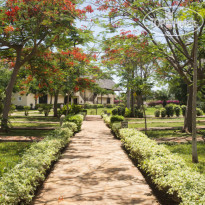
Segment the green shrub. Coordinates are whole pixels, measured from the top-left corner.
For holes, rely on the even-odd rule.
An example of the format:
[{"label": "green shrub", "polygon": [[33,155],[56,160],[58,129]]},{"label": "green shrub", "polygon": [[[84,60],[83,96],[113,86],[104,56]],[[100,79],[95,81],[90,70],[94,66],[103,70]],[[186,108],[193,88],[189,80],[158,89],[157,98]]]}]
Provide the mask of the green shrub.
[{"label": "green shrub", "polygon": [[159,117],[160,115],[160,110],[157,109],[154,114],[156,116],[154,117]]},{"label": "green shrub", "polygon": [[174,105],[173,104],[169,104],[165,106],[167,117],[173,117],[174,115]]},{"label": "green shrub", "polygon": [[184,116],[186,115],[186,111],[187,107],[186,105],[182,105],[181,108],[183,117]]},{"label": "green shrub", "polygon": [[130,117],[131,115],[131,109],[125,108],[125,117]]},{"label": "green shrub", "polygon": [[73,133],[74,131],[74,133],[78,131],[78,128],[76,123],[72,122],[64,122],[62,126],[60,127],[63,128],[69,128]]},{"label": "green shrub", "polygon": [[111,129],[117,138],[119,135],[119,131],[121,128],[121,123],[117,122],[114,122],[113,124],[112,122]]},{"label": "green shrub", "polygon": [[43,108],[41,107],[39,107],[38,110],[41,115],[43,112]]},{"label": "green shrub", "polygon": [[115,107],[112,111],[112,115],[118,115],[118,109],[116,108]]},{"label": "green shrub", "polygon": [[182,158],[178,156],[173,154],[166,148],[162,145],[158,145],[155,141],[150,139],[144,134],[140,132],[135,129],[119,129],[119,135],[122,140],[125,147],[130,152],[130,156],[134,159],[138,161],[140,168],[144,170],[149,176],[159,190],[163,190],[172,195],[174,200],[178,202],[183,205],[188,204],[204,204],[205,196],[205,177],[197,172],[191,170],[186,164]]},{"label": "green shrub", "polygon": [[135,116],[138,118],[143,118],[144,116],[143,111],[140,109],[135,109]]},{"label": "green shrub", "polygon": [[174,111],[177,117],[179,117],[181,113],[181,109],[179,105],[175,105],[174,107]]},{"label": "green shrub", "polygon": [[73,132],[67,128],[59,128],[54,131],[42,141],[37,143],[33,143],[29,149],[25,153],[22,158],[22,161],[14,167],[14,168],[3,174],[0,181],[0,204],[4,205],[25,204],[30,204],[35,193],[36,189],[39,185],[45,178],[46,172],[51,166],[53,161],[57,160],[60,156],[60,152],[68,143],[70,138],[73,134]]},{"label": "green shrub", "polygon": [[24,110],[24,106],[20,105],[16,105],[16,109],[19,110]]},{"label": "green shrub", "polygon": [[13,104],[10,105],[10,109],[9,113],[13,113],[16,109],[16,106]]},{"label": "green shrub", "polygon": [[48,116],[50,112],[50,111],[53,107],[53,105],[51,104],[44,104],[42,105],[43,111],[45,116]]},{"label": "green shrub", "polygon": [[111,116],[110,123],[111,121],[111,123],[124,121],[124,117],[119,115],[115,115]]},{"label": "green shrub", "polygon": [[89,104],[84,104],[84,109],[90,109],[91,107],[91,105]]},{"label": "green shrub", "polygon": [[24,106],[25,116],[28,116],[29,114],[30,107],[28,106]]},{"label": "green shrub", "polygon": [[111,124],[111,116],[106,115],[108,114],[103,114],[105,115],[102,115],[104,121],[109,128]]},{"label": "green shrub", "polygon": [[97,108],[104,108],[104,105],[102,104],[97,104]]},{"label": "green shrub", "polygon": [[118,106],[116,107],[118,110],[118,115],[122,115],[123,117],[125,114],[125,107]]},{"label": "green shrub", "polygon": [[109,108],[113,108],[113,105],[111,104],[107,104],[106,107]]},{"label": "green shrub", "polygon": [[166,110],[167,109],[163,108],[161,110],[161,117],[164,117],[162,118],[166,117]]},{"label": "green shrub", "polygon": [[125,104],[123,103],[119,103],[118,106],[121,107],[125,107]]},{"label": "green shrub", "polygon": [[203,111],[199,108],[196,108],[196,112],[197,116],[202,116],[203,115]]},{"label": "green shrub", "polygon": [[67,115],[69,116],[66,116],[65,121],[77,123],[76,124],[79,132],[81,130],[81,126],[83,121],[83,117],[84,119],[83,115],[77,114],[78,115],[71,116]]}]

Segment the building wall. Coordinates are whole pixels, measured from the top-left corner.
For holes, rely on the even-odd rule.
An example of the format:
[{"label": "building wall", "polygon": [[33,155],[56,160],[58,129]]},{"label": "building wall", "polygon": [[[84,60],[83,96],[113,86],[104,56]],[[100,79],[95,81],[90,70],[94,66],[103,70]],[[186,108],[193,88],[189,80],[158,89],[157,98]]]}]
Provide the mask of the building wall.
[{"label": "building wall", "polygon": [[31,104],[35,105],[35,101],[34,96],[33,94],[29,94],[28,96],[24,95],[20,95],[19,93],[14,93],[12,96],[12,104],[16,105],[20,106],[18,105],[25,106],[30,106],[30,104]]}]

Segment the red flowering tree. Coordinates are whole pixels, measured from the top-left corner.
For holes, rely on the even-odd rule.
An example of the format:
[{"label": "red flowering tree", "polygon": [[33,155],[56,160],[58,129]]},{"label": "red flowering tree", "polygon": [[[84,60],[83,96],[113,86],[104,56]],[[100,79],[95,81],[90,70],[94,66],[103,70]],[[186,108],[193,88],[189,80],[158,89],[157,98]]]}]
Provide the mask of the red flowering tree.
[{"label": "red flowering tree", "polygon": [[74,21],[76,17],[82,18],[86,12],[92,12],[91,7],[81,10],[77,9],[76,6],[79,0],[60,0],[56,1],[52,0],[40,0],[36,1],[32,0],[8,0],[0,3],[0,54],[1,58],[6,58],[13,63],[13,74],[7,87],[2,122],[2,127],[7,127],[8,115],[11,102],[11,96],[14,85],[16,81],[16,78],[20,68],[24,65],[37,53],[39,48],[50,47],[58,39],[58,46],[60,41],[59,36],[68,35],[74,28]]}]

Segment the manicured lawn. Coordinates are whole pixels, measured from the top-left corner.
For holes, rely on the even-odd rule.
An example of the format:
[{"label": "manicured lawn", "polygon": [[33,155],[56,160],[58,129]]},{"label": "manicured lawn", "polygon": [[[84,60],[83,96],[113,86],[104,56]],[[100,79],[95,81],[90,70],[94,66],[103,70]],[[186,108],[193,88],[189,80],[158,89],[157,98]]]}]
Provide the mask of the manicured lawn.
[{"label": "manicured lawn", "polygon": [[9,169],[13,168],[16,164],[20,162],[22,156],[25,151],[26,150],[30,147],[32,143],[30,142],[0,142],[0,177],[5,171],[6,173]]},{"label": "manicured lawn", "polygon": [[54,123],[47,123],[49,124],[45,123],[39,123],[41,122],[37,123],[12,123],[10,124],[14,127],[35,127],[33,128],[40,127],[56,127],[56,128],[60,126],[59,122],[58,124]]},{"label": "manicured lawn", "polygon": [[36,121],[43,122],[41,121],[50,122],[59,122],[59,119],[55,117],[47,116],[49,117],[39,116],[12,116],[8,119],[10,119],[10,121],[23,121],[27,122],[26,121],[30,122],[32,121]]},{"label": "manicured lawn", "polygon": [[[183,122],[169,123],[164,123],[163,121],[161,122],[147,123],[147,127],[149,128],[150,127],[181,127],[183,126]],[[141,124],[129,124],[129,128],[144,128],[144,123],[139,123]]]},{"label": "manicured lawn", "polygon": [[192,163],[192,154],[191,156],[192,150],[192,145],[190,144],[177,144],[163,145],[165,146],[173,153],[174,153],[180,156],[184,159],[188,166],[192,168],[194,170],[198,172],[199,172],[205,176],[205,144],[203,143],[198,143],[197,145],[198,153],[199,163],[196,164]]},{"label": "manicured lawn", "polygon": [[53,131],[51,130],[28,130],[24,129],[26,130],[11,130],[7,133],[4,133],[0,132],[0,136],[33,136],[40,137],[44,137],[48,135]]}]

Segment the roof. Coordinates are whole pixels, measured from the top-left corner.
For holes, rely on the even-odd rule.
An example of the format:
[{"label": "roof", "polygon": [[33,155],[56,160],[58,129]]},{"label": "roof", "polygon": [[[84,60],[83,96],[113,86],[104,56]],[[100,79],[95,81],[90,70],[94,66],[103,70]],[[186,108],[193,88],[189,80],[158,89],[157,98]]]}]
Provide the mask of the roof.
[{"label": "roof", "polygon": [[116,88],[116,84],[113,80],[109,79],[100,79],[95,81],[97,82],[96,83],[102,88],[109,90],[117,91],[121,91],[121,88],[117,87]]}]

